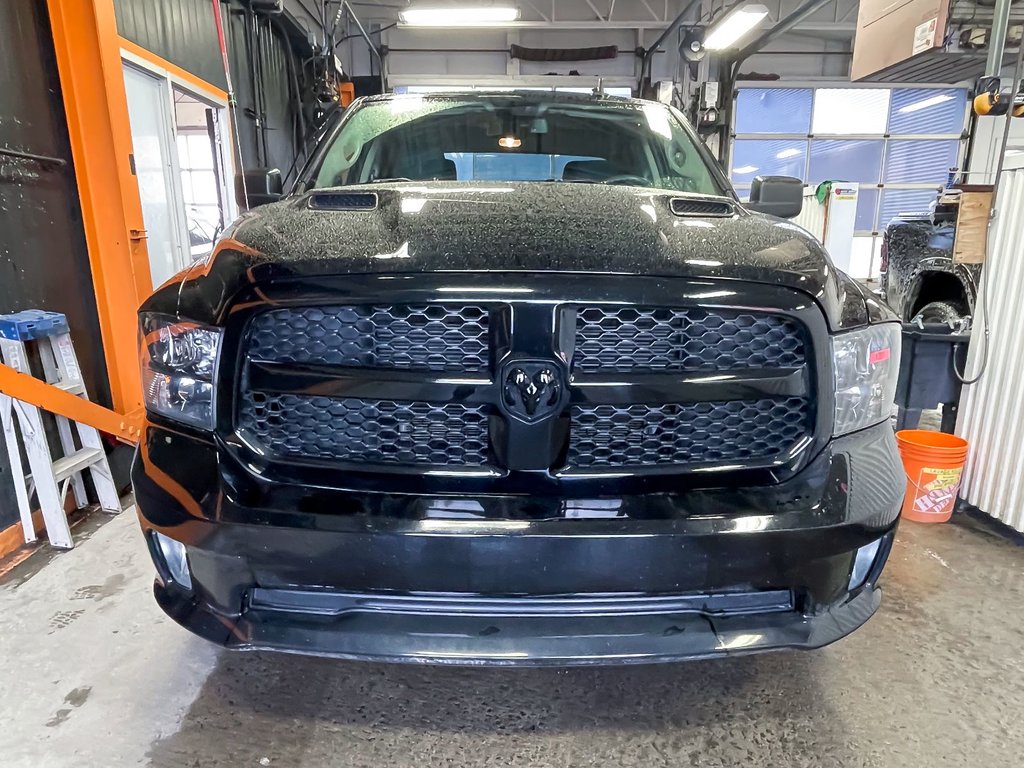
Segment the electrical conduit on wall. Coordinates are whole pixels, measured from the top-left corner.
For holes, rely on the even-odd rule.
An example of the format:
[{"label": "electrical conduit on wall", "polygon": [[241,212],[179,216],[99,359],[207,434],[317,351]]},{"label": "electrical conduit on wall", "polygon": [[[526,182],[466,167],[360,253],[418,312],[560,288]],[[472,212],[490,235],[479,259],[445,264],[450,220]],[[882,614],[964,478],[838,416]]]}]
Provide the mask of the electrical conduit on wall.
[{"label": "electrical conduit on wall", "polygon": [[984,355],[984,326],[988,324],[991,348],[984,374],[976,384],[964,386],[956,433],[971,443],[960,495],[967,502],[1019,531],[1024,532],[1024,434],[1024,402],[1019,394],[1024,390],[1024,218],[1017,213],[1024,210],[1024,170],[1014,170],[1003,173],[998,193],[997,214],[989,240],[982,290],[987,293],[984,312],[975,306],[975,319],[965,378],[970,379],[977,375]]}]

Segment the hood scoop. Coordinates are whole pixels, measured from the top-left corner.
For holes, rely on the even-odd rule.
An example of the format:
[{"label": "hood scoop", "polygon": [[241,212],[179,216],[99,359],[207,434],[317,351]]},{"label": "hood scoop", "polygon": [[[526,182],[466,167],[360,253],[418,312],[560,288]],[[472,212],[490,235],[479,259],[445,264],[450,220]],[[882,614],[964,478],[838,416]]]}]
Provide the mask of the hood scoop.
[{"label": "hood scoop", "polygon": [[347,192],[319,192],[311,195],[308,201],[308,205],[311,209],[339,211],[362,211],[376,209],[379,203],[377,193]]},{"label": "hood scoop", "polygon": [[737,212],[735,204],[726,200],[711,200],[695,198],[673,198],[670,203],[671,210],[675,215],[683,217],[723,218],[735,216]]}]

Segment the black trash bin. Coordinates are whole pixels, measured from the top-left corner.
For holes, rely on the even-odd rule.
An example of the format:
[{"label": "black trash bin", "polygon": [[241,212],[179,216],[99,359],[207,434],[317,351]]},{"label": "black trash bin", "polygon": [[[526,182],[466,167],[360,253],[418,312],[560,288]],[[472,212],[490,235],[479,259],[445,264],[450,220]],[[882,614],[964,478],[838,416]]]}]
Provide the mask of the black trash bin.
[{"label": "black trash bin", "polygon": [[951,328],[943,323],[920,325],[904,322],[902,334],[902,352],[896,398],[898,408],[897,429],[912,429],[918,425],[922,410],[942,408],[941,431],[953,433],[962,384],[955,371],[964,372],[970,335]]}]

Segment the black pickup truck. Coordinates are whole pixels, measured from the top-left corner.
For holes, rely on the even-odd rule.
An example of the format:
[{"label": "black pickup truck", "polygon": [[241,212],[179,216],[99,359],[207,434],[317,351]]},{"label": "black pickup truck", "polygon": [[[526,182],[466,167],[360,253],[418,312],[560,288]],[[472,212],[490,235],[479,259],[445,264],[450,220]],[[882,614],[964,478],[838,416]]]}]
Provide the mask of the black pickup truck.
[{"label": "black pickup truck", "polygon": [[282,198],[275,174],[248,175],[247,212],[220,238],[212,256],[161,288],[139,309],[147,423],[132,471],[140,519],[158,574],[155,596],[165,611],[187,628],[227,648],[280,650],[361,659],[504,665],[632,663],[824,646],[860,626],[880,605],[878,579],[892,544],[904,487],[890,419],[900,348],[900,326],[890,309],[833,266],[817,241],[782,218],[798,211],[801,185],[796,180],[759,179],[745,205],[677,111],[651,102],[538,93],[376,97],[357,102],[327,133],[290,194]]}]

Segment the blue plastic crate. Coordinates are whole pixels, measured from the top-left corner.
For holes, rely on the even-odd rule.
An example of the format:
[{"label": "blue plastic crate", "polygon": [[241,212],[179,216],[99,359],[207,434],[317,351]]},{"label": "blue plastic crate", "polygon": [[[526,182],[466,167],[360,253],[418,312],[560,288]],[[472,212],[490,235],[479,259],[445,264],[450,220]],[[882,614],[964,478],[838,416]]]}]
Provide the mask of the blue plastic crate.
[{"label": "blue plastic crate", "polygon": [[0,338],[17,341],[28,341],[61,334],[69,332],[66,316],[61,313],[38,310],[26,310],[21,312],[4,315],[0,315]]}]

